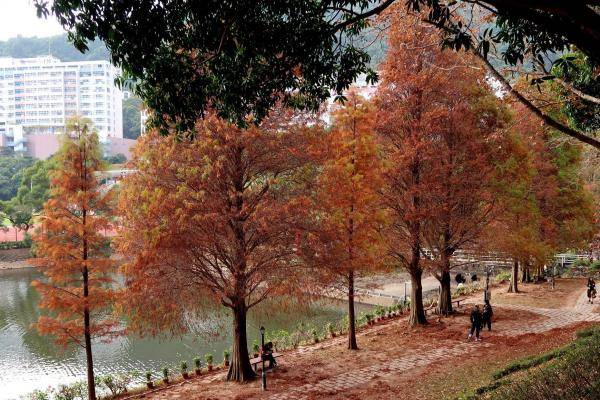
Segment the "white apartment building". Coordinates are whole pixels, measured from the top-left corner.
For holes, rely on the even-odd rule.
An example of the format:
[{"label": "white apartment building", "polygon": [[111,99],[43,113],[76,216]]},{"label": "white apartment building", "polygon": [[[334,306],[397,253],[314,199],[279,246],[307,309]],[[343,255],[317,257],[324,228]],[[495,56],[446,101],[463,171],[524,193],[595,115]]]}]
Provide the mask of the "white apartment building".
[{"label": "white apartment building", "polygon": [[[6,136],[4,142],[13,142],[17,151],[17,141],[22,140],[26,142],[29,135],[59,134],[64,132],[66,123],[70,117],[77,115],[92,120],[102,142],[123,137],[122,114],[122,106],[123,92],[113,84],[119,70],[106,61],[63,62],[51,56],[21,59],[9,58],[0,58],[0,133]],[[11,131],[19,132],[19,138],[8,136]]]},{"label": "white apartment building", "polygon": [[148,121],[149,117],[149,113],[147,109],[148,108],[143,107],[140,111],[140,134],[143,135],[146,133],[146,125]]},{"label": "white apartment building", "polygon": [[5,122],[0,120],[0,147],[6,147],[10,148],[16,152],[20,152],[22,153],[26,151],[26,136],[25,138],[23,127],[18,125],[10,125]]}]

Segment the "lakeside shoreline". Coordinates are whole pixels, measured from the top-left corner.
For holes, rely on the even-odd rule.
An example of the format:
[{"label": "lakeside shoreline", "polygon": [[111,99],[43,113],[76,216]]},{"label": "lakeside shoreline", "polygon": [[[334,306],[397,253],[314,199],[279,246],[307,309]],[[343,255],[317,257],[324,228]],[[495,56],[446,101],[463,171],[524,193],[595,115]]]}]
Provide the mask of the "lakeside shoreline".
[{"label": "lakeside shoreline", "polygon": [[16,261],[0,261],[0,270],[13,270],[30,268],[34,268],[36,267],[32,265],[27,262],[27,260],[20,260]]},{"label": "lakeside shoreline", "polygon": [[35,268],[29,261],[31,257],[31,248],[17,248],[15,249],[6,249],[0,250],[0,270],[14,270],[28,268]]}]

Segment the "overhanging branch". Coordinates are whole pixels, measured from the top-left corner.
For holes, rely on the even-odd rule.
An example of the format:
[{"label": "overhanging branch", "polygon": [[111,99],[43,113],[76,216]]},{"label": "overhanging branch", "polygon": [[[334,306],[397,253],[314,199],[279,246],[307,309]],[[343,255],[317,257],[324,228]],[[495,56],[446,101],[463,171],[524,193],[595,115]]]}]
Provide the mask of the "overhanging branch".
[{"label": "overhanging branch", "polygon": [[581,132],[557,121],[544,113],[530,101],[514,88],[510,84],[502,74],[495,69],[488,59],[484,57],[477,51],[473,49],[473,53],[477,55],[485,64],[489,71],[502,85],[507,91],[511,95],[520,102],[528,109],[536,115],[548,125],[555,129],[559,130],[565,134],[594,147],[600,150],[600,141]]},{"label": "overhanging branch", "polygon": [[571,84],[559,78],[557,78],[553,79],[567,90],[573,93],[582,99],[600,105],[600,98],[595,97],[585,93],[577,89]]},{"label": "overhanging branch", "polygon": [[380,14],[382,12],[397,0],[386,0],[379,5],[370,10],[360,14],[355,14],[354,17],[348,19],[337,24],[333,26],[333,31],[338,31],[344,29],[349,26],[372,16]]},{"label": "overhanging branch", "polygon": [[[485,57],[478,51],[476,46],[472,46],[468,49],[473,52],[477,57],[483,61],[489,71],[507,91],[511,95],[533,113],[549,126],[561,132],[582,142],[590,145],[600,150],[600,140],[596,139],[566,125],[554,119],[543,112],[512,86],[504,76],[499,72],[495,68],[486,57]],[[451,26],[443,25],[425,18],[421,21],[452,33],[457,31]]]}]

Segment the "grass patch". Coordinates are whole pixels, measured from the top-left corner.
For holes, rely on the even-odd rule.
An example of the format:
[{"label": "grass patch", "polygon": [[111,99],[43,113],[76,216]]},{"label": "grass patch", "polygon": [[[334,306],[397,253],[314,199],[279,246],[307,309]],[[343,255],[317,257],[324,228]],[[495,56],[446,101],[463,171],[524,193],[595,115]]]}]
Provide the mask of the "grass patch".
[{"label": "grass patch", "polygon": [[460,394],[458,400],[477,399],[553,400],[564,399],[598,399],[600,390],[600,325],[595,326],[579,331],[575,340],[567,345],[538,356],[529,357],[510,363],[504,368],[491,374],[493,381],[489,384],[478,388],[471,392]]},{"label": "grass patch", "polygon": [[550,351],[541,355],[528,357],[511,363],[506,367],[501,370],[495,372],[491,375],[494,380],[498,380],[516,372],[526,370],[537,366],[552,360],[562,355],[574,345],[569,343],[569,345]]}]

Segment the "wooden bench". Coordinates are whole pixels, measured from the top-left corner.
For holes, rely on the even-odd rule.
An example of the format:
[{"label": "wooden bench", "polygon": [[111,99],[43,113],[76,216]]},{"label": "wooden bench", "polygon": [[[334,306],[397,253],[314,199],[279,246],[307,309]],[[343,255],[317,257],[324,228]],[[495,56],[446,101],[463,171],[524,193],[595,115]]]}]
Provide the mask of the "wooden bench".
[{"label": "wooden bench", "polygon": [[[436,307],[437,309],[437,305],[433,305],[424,309],[425,315],[429,314],[427,313],[430,312],[435,313]],[[460,307],[460,303],[466,299],[456,299],[451,301],[451,304],[456,304],[456,308]]]},{"label": "wooden bench", "polygon": [[[257,366],[262,362],[262,358],[260,356],[258,357],[252,358],[250,361],[251,366],[253,367],[255,371],[257,370]],[[272,355],[274,359],[277,359],[279,357],[283,356],[283,354],[274,352]],[[265,359],[265,363],[267,363],[270,361],[266,360]]]}]

